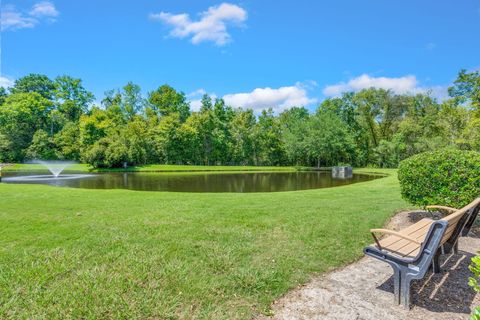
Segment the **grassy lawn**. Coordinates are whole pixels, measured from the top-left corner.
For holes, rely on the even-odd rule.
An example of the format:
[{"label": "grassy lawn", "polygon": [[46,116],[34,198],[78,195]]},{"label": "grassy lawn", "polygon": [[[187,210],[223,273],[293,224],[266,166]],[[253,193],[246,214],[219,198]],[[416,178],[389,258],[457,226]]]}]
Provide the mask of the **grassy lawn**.
[{"label": "grassy lawn", "polygon": [[[125,171],[134,172],[186,172],[191,171],[197,172],[234,171],[295,171],[296,167],[256,166],[204,166],[182,165],[162,165],[158,164],[139,166],[134,166],[126,168],[102,169],[94,169],[86,164],[74,164],[65,170],[65,172],[113,172],[118,171],[123,172]],[[48,171],[43,165],[37,164],[14,164],[14,165],[5,167],[3,171],[7,172],[8,171]]]},{"label": "grassy lawn", "polygon": [[394,211],[408,206],[400,197],[399,187],[395,170],[375,170],[391,174],[385,178],[342,187],[294,192],[236,194],[144,192],[121,190],[91,190],[60,188],[38,185],[24,185],[0,184],[0,319],[35,319],[128,319],[137,318],[160,319],[250,319],[255,313],[268,313],[270,303],[290,289],[308,280],[311,276],[346,264],[362,256],[362,247],[372,242],[367,229],[381,226]]}]

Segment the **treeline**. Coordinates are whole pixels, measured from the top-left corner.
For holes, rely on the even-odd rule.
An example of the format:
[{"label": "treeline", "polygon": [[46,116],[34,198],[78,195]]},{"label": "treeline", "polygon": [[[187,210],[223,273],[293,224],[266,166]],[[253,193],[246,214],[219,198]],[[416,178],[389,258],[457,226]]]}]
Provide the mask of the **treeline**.
[{"label": "treeline", "polygon": [[221,99],[213,99],[207,95],[203,95],[201,109],[193,113],[184,94],[165,84],[144,96],[139,86],[130,82],[120,90],[106,92],[100,106],[93,105],[94,96],[83,87],[81,80],[64,75],[52,80],[43,75],[32,74],[16,80],[12,88],[0,88],[0,162],[19,162],[29,159],[65,159],[86,162],[96,167],[119,167],[126,161],[130,166],[152,163],[211,165],[281,165],[326,166],[341,163],[362,166],[396,167],[402,159],[421,152],[446,147],[480,150],[480,73],[462,71],[449,89],[450,99],[440,103],[427,94],[399,95],[387,90],[370,88],[356,93],[346,93],[339,97],[324,100],[312,114],[302,106],[294,107],[277,115],[270,108],[257,115],[250,109],[233,109]]}]

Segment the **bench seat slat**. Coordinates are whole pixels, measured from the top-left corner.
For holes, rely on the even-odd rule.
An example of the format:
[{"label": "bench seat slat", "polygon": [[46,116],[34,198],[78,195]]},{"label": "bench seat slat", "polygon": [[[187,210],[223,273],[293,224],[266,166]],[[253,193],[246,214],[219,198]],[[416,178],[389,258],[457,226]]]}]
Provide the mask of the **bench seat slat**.
[{"label": "bench seat slat", "polygon": [[[421,241],[423,240],[422,236],[424,237],[425,232],[424,230],[429,228],[432,222],[432,220],[427,218],[425,218],[410,226],[404,229],[399,231],[399,232],[403,234]],[[400,240],[402,240],[398,237],[394,236],[390,236],[381,240],[380,243],[384,246],[388,246]],[[403,240],[407,242],[409,241]]]},{"label": "bench seat slat", "polygon": [[[385,238],[379,241],[382,248],[398,255],[402,257],[415,257],[419,250],[420,245],[401,238],[394,235]],[[400,231],[401,233],[417,240],[422,243],[433,221],[432,219],[424,218],[418,222]]]}]

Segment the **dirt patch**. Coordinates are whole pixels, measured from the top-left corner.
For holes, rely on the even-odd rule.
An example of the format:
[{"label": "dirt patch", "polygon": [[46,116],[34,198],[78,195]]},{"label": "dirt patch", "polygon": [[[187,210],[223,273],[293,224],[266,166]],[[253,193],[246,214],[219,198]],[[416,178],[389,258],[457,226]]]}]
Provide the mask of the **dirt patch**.
[{"label": "dirt patch", "polygon": [[[393,280],[391,267],[385,263],[369,257],[365,257],[354,263],[344,268],[316,278],[305,285],[291,291],[272,305],[273,317],[262,316],[258,319],[320,319],[331,320],[348,319],[369,320],[373,319],[394,320],[402,319],[417,320],[433,319],[442,320],[468,319],[472,309],[480,303],[480,296],[474,293],[468,285],[468,278],[471,274],[468,268],[471,259],[480,248],[479,230],[473,230],[468,237],[461,237],[459,243],[459,254],[443,255],[441,261],[442,272],[438,274],[428,273],[424,279],[412,283],[412,310],[407,310],[393,303]],[[401,212],[392,218],[387,227],[396,230],[403,228],[425,217],[436,218],[442,217],[437,213],[415,212]]]}]

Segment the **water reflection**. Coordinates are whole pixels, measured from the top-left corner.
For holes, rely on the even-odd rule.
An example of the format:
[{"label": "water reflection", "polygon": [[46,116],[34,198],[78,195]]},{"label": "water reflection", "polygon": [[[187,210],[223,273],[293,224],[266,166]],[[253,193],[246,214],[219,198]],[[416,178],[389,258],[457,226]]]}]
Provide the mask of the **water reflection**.
[{"label": "water reflection", "polygon": [[[301,190],[333,187],[371,180],[382,177],[377,175],[361,174],[354,174],[345,178],[333,178],[330,171],[319,171],[317,172],[267,172],[245,173],[120,173],[108,173],[89,175],[82,179],[37,181],[37,183],[66,187],[93,189],[126,189],[146,191],[204,192],[271,192]],[[21,173],[6,173],[4,177],[10,177],[18,175],[26,175]],[[14,181],[6,179],[5,183],[19,183]],[[26,181],[21,183],[34,183]]]}]

